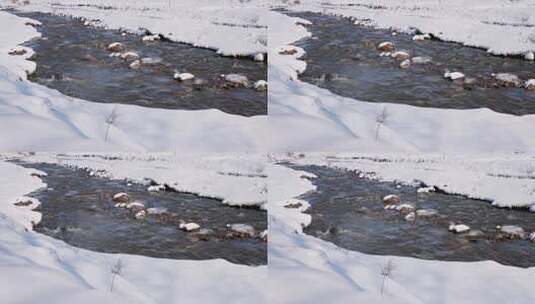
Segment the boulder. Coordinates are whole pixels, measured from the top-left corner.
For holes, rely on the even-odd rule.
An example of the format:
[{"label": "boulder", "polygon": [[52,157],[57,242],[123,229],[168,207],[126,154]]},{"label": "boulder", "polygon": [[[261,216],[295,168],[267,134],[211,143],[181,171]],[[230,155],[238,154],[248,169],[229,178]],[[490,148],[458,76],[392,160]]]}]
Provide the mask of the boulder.
[{"label": "boulder", "polygon": [[392,53],[391,52],[391,57],[396,59],[399,60],[404,60],[409,58],[410,56],[410,54],[408,52],[404,51],[397,51]]},{"label": "boulder", "polygon": [[417,216],[426,217],[434,216],[438,214],[438,211],[434,209],[420,209],[415,211]]},{"label": "boulder", "polygon": [[139,54],[136,54],[138,53],[132,51],[128,51],[121,54],[120,57],[124,60],[135,60],[139,58]]},{"label": "boulder", "polygon": [[126,206],[126,208],[134,212],[139,212],[137,211],[145,210],[145,204],[139,201],[135,201],[131,203],[128,203]]},{"label": "boulder", "polygon": [[223,75],[224,80],[236,86],[242,86],[247,87],[249,82],[248,83],[248,79],[246,76],[239,74],[226,74],[228,75]]},{"label": "boulder", "polygon": [[470,227],[464,224],[455,224],[451,223],[448,229],[448,230],[455,233],[465,233],[469,231],[470,229]]},{"label": "boulder", "polygon": [[143,37],[142,36],[142,41],[147,42],[152,42],[161,40],[161,37],[158,35],[147,35]]},{"label": "boulder", "polygon": [[525,82],[524,86],[526,89],[531,91],[535,91],[535,79],[530,79]]},{"label": "boulder", "polygon": [[136,60],[134,61],[128,66],[132,69],[139,69],[141,66],[141,62],[140,60]]},{"label": "boulder", "polygon": [[404,61],[400,63],[400,68],[406,69],[404,68],[409,68],[411,64],[411,61],[408,59],[404,60]]},{"label": "boulder", "polygon": [[404,218],[407,221],[415,221],[416,217],[416,214],[413,212],[408,213]]},{"label": "boulder", "polygon": [[256,234],[255,228],[250,225],[246,224],[228,224],[227,226],[232,232],[237,234],[241,237],[254,237]]},{"label": "boulder", "polygon": [[254,89],[257,91],[266,91],[267,89],[267,85],[268,85],[267,81],[263,80],[260,80],[254,83]]},{"label": "boulder", "polygon": [[114,42],[114,43],[109,44],[107,48],[109,52],[120,52],[124,49],[124,45],[122,43],[118,42]]},{"label": "boulder", "polygon": [[258,54],[254,55],[254,61],[261,62],[263,62],[265,58],[264,54],[262,53],[256,53]]},{"label": "boulder", "polygon": [[394,50],[395,48],[394,44],[392,42],[386,41],[385,42],[381,42],[377,47],[378,50],[385,52],[390,52]]},{"label": "boulder", "polygon": [[185,81],[190,80],[195,78],[195,76],[193,74],[189,73],[180,73],[176,72],[173,77],[175,79],[181,81]]},{"label": "boulder", "polygon": [[388,195],[383,198],[383,203],[386,205],[395,205],[400,203],[401,202],[401,198],[399,196],[392,194],[390,195]]},{"label": "boulder", "polygon": [[498,74],[493,74],[493,77],[497,80],[500,85],[508,87],[516,87],[520,86],[521,82],[517,75],[512,74],[508,73],[496,73]]},{"label": "boulder", "polygon": [[452,72],[446,71],[444,75],[445,78],[452,80],[456,80],[465,78],[465,75],[463,73],[459,72]]},{"label": "boulder", "polygon": [[504,234],[507,238],[512,239],[523,239],[526,237],[524,229],[518,226],[514,225],[505,225],[500,227],[499,231]]},{"label": "boulder", "polygon": [[147,215],[147,212],[145,210],[141,210],[135,213],[135,218],[139,220],[145,219]]},{"label": "boulder", "polygon": [[396,206],[396,210],[397,210],[402,213],[406,214],[407,213],[413,212],[415,209],[415,207],[413,205],[404,203],[406,204],[401,204]]},{"label": "boulder", "polygon": [[432,62],[432,58],[428,56],[416,56],[411,59],[411,62],[414,64],[426,64]]},{"label": "boulder", "polygon": [[116,202],[123,203],[127,203],[129,200],[129,198],[127,194],[123,192],[119,193],[118,193],[113,196],[113,201]]},{"label": "boulder", "polygon": [[529,238],[530,241],[534,241],[535,243],[535,232],[531,232],[533,233],[530,233]]},{"label": "boulder", "polygon": [[200,229],[200,225],[199,225],[196,223],[191,222],[189,223],[180,223],[179,228],[185,231],[194,231]]}]

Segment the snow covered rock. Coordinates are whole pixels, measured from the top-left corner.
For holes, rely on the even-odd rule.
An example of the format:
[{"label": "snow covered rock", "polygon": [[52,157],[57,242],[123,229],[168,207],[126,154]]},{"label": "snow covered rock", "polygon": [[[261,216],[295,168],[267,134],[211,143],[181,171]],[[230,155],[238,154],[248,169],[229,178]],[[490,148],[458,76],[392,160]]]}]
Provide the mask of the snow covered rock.
[{"label": "snow covered rock", "polygon": [[425,193],[434,192],[435,190],[436,189],[432,186],[430,187],[422,187],[417,189],[417,193]]},{"label": "snow covered rock", "polygon": [[531,232],[533,233],[530,233],[529,238],[530,241],[534,241],[535,243],[535,232]]},{"label": "snow covered rock", "polygon": [[234,85],[238,86],[242,86],[247,87],[249,82],[248,83],[248,79],[246,76],[239,74],[226,74],[228,75],[223,75],[223,78],[228,82]]},{"label": "snow covered rock", "polygon": [[392,53],[390,52],[382,52],[378,55],[381,57],[391,57]]},{"label": "snow covered rock", "polygon": [[453,80],[463,79],[466,76],[463,73],[459,72],[451,72],[447,71],[446,73],[445,71],[444,77],[448,79]]},{"label": "snow covered rock", "polygon": [[379,50],[385,52],[389,51],[393,51],[395,48],[394,44],[392,42],[386,41],[381,43],[377,46],[378,51]]},{"label": "snow covered rock", "polygon": [[147,191],[152,192],[156,192],[160,191],[165,190],[165,185],[152,185],[147,188]]},{"label": "snow covered rock", "polygon": [[140,60],[136,60],[130,64],[129,67],[132,69],[139,69],[141,66],[141,62]]},{"label": "snow covered rock", "polygon": [[427,33],[425,34],[418,34],[413,36],[412,39],[414,41],[422,41],[428,39],[432,38],[431,37],[431,35]]},{"label": "snow covered rock", "polygon": [[124,49],[124,45],[122,43],[118,42],[114,42],[114,43],[109,44],[107,49],[111,52],[120,52]]},{"label": "snow covered rock", "polygon": [[129,198],[127,194],[123,192],[119,193],[118,193],[113,196],[113,201],[121,203],[127,203],[129,200]]},{"label": "snow covered rock", "polygon": [[143,37],[142,36],[142,41],[147,42],[152,42],[156,41],[161,40],[161,37],[158,35],[147,35]]},{"label": "snow covered rock", "polygon": [[264,54],[262,53],[257,53],[254,57],[254,61],[261,62],[263,62],[265,58]]},{"label": "snow covered rock", "polygon": [[408,213],[404,218],[407,221],[414,221],[416,218],[416,214],[413,212]]},{"label": "snow covered rock", "polygon": [[388,195],[383,198],[383,203],[386,205],[395,205],[400,203],[401,202],[401,198],[399,196],[392,194],[390,195]]},{"label": "snow covered rock", "polygon": [[193,74],[189,73],[180,73],[176,72],[173,77],[175,79],[181,81],[185,81],[190,80],[195,78],[195,76]]},{"label": "snow covered rock", "polygon": [[136,54],[138,53],[132,51],[128,51],[121,54],[120,57],[124,60],[134,60],[139,58],[139,54]]},{"label": "snow covered rock", "polygon": [[228,224],[227,227],[228,228],[233,232],[238,234],[243,237],[254,237],[256,233],[255,229],[250,225],[246,224]]},{"label": "snow covered rock", "polygon": [[126,205],[126,208],[134,212],[137,212],[145,209],[145,207],[144,203],[137,201],[133,202]]},{"label": "snow covered rock", "polygon": [[434,209],[420,209],[415,211],[417,216],[426,217],[434,216],[438,214],[438,211]]},{"label": "snow covered rock", "polygon": [[200,229],[200,225],[199,225],[196,223],[190,222],[192,223],[181,223],[179,226],[179,228],[185,231],[192,231]]},{"label": "snow covered rock", "polygon": [[254,83],[254,87],[256,91],[266,91],[267,89],[267,85],[268,85],[267,81],[263,80],[258,80],[258,81]]},{"label": "snow covered rock", "polygon": [[108,55],[110,57],[120,57],[121,55],[121,53],[119,52],[113,52]]},{"label": "snow covered rock", "polygon": [[400,63],[400,68],[409,68],[411,64],[411,61],[408,59],[404,60],[404,61]]},{"label": "snow covered rock", "polygon": [[408,52],[404,51],[396,51],[391,54],[391,57],[396,59],[399,60],[404,60],[409,58],[410,56],[410,54]]},{"label": "snow covered rock", "polygon": [[535,79],[530,79],[526,81],[524,85],[525,88],[531,91],[535,91]]},{"label": "snow covered rock", "polygon": [[508,238],[513,239],[524,239],[525,237],[525,233],[524,229],[518,226],[514,225],[503,225],[505,226],[501,226],[499,230]]},{"label": "snow covered rock", "polygon": [[531,61],[535,60],[535,53],[533,52],[529,52],[525,54],[524,58],[527,60],[531,60]]},{"label": "snow covered rock", "polygon": [[259,235],[260,239],[262,239],[262,241],[267,242],[268,240],[268,231],[267,229],[265,230]]},{"label": "snow covered rock", "polygon": [[493,74],[493,77],[502,85],[510,87],[515,87],[520,86],[521,82],[517,75],[512,74],[508,73],[496,73],[498,74]]},{"label": "snow covered rock", "polygon": [[401,204],[396,206],[396,210],[397,210],[402,213],[410,213],[414,211],[415,209],[415,207],[413,205],[404,203],[406,204]]},{"label": "snow covered rock", "polygon": [[432,60],[432,58],[428,56],[416,56],[411,59],[411,62],[414,64],[426,64],[431,62]]},{"label": "snow covered rock", "polygon": [[451,223],[448,229],[448,230],[455,233],[464,233],[469,231],[470,229],[470,227],[464,224],[455,224]]},{"label": "snow covered rock", "polygon": [[163,60],[160,58],[156,58],[148,57],[144,57],[146,58],[142,58],[141,61],[142,64],[154,64],[159,63]]},{"label": "snow covered rock", "polygon": [[168,212],[168,209],[163,207],[154,207],[146,209],[147,214],[152,214],[159,215],[164,214]]},{"label": "snow covered rock", "polygon": [[139,210],[141,211],[136,212],[135,217],[136,219],[141,220],[146,218],[147,214],[148,213],[144,210]]}]

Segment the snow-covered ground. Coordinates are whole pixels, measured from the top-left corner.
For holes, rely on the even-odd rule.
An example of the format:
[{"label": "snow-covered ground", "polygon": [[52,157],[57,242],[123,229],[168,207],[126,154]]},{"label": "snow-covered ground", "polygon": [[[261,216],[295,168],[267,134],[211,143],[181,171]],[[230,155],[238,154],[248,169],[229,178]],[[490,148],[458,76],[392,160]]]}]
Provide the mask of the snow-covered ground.
[{"label": "snow-covered ground", "polygon": [[[382,103],[371,103],[338,96],[328,91],[295,79],[307,66],[299,58],[303,53],[302,49],[290,46],[291,43],[311,35],[302,25],[305,21],[272,11],[269,15],[269,77],[270,81],[269,100],[270,132],[277,135],[272,138],[272,151],[348,151],[371,152],[397,151],[431,153],[485,154],[518,152],[531,153],[535,151],[535,115],[515,116],[495,112],[488,109],[461,110],[424,108],[390,103],[387,99]],[[534,3],[527,1],[508,2],[500,1],[379,1],[314,1],[293,5],[281,5],[293,11],[310,11],[340,15],[360,19],[370,19],[369,24],[382,27],[393,27],[405,30],[414,27],[444,39],[487,48],[494,53],[522,53],[535,49],[535,36],[534,27],[530,27],[535,11]],[[379,127],[379,136],[375,136],[382,112],[389,113]],[[494,25],[490,20],[503,22],[507,25]],[[283,52],[293,48],[296,52]]]},{"label": "snow-covered ground", "polygon": [[[36,176],[31,176],[37,170],[27,169],[4,161],[22,155],[4,155],[0,161],[0,246],[0,283],[3,287],[0,292],[1,303],[37,303],[45,300],[54,303],[231,303],[267,303],[267,266],[252,267],[233,264],[221,259],[197,261],[161,259],[121,254],[103,254],[76,248],[55,239],[31,231],[31,221],[39,221],[39,214],[31,210],[34,206],[13,206],[15,202],[29,192],[47,186]],[[262,158],[247,155],[210,157],[194,161],[189,157],[178,158],[168,155],[129,155],[122,155],[123,160],[109,161],[107,165],[112,175],[131,174],[135,178],[147,174],[149,178],[179,181],[186,177],[183,187],[197,183],[213,183],[205,192],[224,199],[230,202],[249,202],[262,198],[261,188],[253,195],[256,182],[217,173],[210,176],[208,171],[245,174],[256,174],[263,169]],[[68,164],[98,167],[107,161],[96,156],[86,158],[73,156],[56,159]],[[53,155],[25,156],[21,159],[30,160],[54,161]],[[246,193],[243,197],[225,187],[233,189],[242,189]],[[121,162],[130,162],[130,170]],[[193,192],[202,189],[193,187]],[[186,173],[176,173],[180,169]],[[168,165],[174,159],[174,165]],[[109,155],[115,158],[119,155]]]},{"label": "snow-covered ground", "polygon": [[[270,236],[269,253],[270,289],[277,291],[270,295],[272,303],[467,303],[532,303],[535,299],[535,292],[530,284],[535,278],[535,269],[504,266],[493,261],[471,262],[442,262],[403,257],[369,255],[340,248],[331,243],[303,234],[302,228],[310,223],[310,216],[302,213],[309,203],[294,198],[315,188],[309,180],[301,177],[311,174],[306,172],[293,170],[280,165],[273,165],[268,168],[269,177],[269,214]],[[477,196],[483,195],[489,199],[513,203],[517,198],[535,200],[535,183],[529,179],[518,182],[515,177],[491,179],[489,173],[508,174],[531,178],[535,175],[528,167],[535,165],[533,159],[512,156],[501,159],[456,159],[431,156],[384,155],[380,157],[384,164],[371,159],[377,157],[364,154],[304,153],[305,157],[281,155],[271,157],[275,161],[290,161],[295,163],[324,165],[366,172],[377,172],[377,178],[388,180],[394,179],[411,183],[415,177],[430,183],[447,184],[468,195]],[[289,204],[296,206],[299,202],[303,205],[298,208],[284,208]]]},{"label": "snow-covered ground", "polygon": [[[184,150],[189,152],[200,151],[263,151],[267,145],[267,116],[246,117],[231,115],[214,109],[195,111],[155,109],[129,105],[95,103],[65,96],[57,91],[26,81],[26,73],[35,70],[34,63],[25,60],[32,52],[17,56],[7,54],[21,43],[40,35],[36,29],[26,23],[31,20],[0,11],[0,27],[10,30],[0,32],[0,150],[4,152],[11,151],[169,151]],[[174,39],[214,48],[225,54],[253,54],[262,50],[266,34],[261,10],[248,7],[237,9],[237,2],[231,1],[212,4],[208,1],[195,2],[194,12],[185,10],[181,5],[193,5],[191,1],[182,1],[170,11],[161,9],[162,2],[123,1],[118,9],[107,9],[102,1],[80,1],[74,6],[71,0],[60,6],[58,1],[31,1],[31,5],[16,7],[20,9],[30,9],[97,18],[110,27],[122,26],[134,30],[141,26],[155,32],[172,32]],[[161,8],[144,9],[148,4]],[[109,126],[109,135],[106,139],[108,122],[112,122]],[[255,22],[259,27],[245,26]],[[108,6],[116,2],[108,0]]]}]

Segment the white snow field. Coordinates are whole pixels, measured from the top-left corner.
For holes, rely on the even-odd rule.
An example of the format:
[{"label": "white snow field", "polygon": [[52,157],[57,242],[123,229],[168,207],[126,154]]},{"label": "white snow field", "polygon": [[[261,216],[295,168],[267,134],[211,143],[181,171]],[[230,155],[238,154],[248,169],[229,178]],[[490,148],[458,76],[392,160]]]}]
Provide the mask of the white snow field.
[{"label": "white snow field", "polygon": [[[10,30],[0,32],[0,151],[11,151],[174,151],[178,149],[189,151],[263,151],[267,144],[267,116],[246,117],[231,115],[215,109],[195,111],[153,109],[129,105],[94,103],[65,96],[57,91],[26,81],[26,73],[35,70],[34,63],[25,60],[32,52],[17,56],[7,54],[21,43],[40,35],[35,28],[26,24],[30,19],[18,17],[0,10],[0,27]],[[209,1],[173,1],[171,10],[167,9],[168,2],[136,1],[67,1],[63,4],[57,1],[31,1],[31,5],[17,5],[17,9],[45,11],[100,19],[102,24],[111,27],[121,26],[134,31],[143,26],[156,33],[162,32],[179,41],[189,42],[198,46],[213,48],[226,55],[243,55],[264,52],[266,31],[263,21],[262,10],[246,7],[238,10],[236,1],[224,1],[213,4]],[[113,121],[109,126],[109,135],[106,139],[107,121]],[[7,1],[2,3],[4,8],[13,4]],[[112,5],[115,9],[107,9],[106,5]],[[189,4],[190,10],[185,9]]]},{"label": "white snow field", "polygon": [[[535,152],[535,115],[516,116],[498,113],[485,108],[466,110],[424,108],[390,103],[387,99],[382,103],[373,103],[341,97],[326,90],[297,80],[297,75],[305,70],[306,64],[298,59],[305,51],[290,44],[311,34],[300,24],[307,23],[302,19],[289,17],[279,12],[272,11],[269,15],[269,104],[270,128],[272,135],[272,151],[348,151],[371,152],[397,151],[431,153],[461,153],[468,154],[526,152]],[[484,48],[495,54],[522,54],[535,50],[535,27],[530,26],[535,22],[535,3],[528,1],[412,1],[318,1],[312,0],[286,5],[281,1],[276,2],[280,7],[295,11],[309,11],[341,15],[359,20],[370,19],[369,25],[408,31],[412,27],[444,39]],[[379,137],[375,135],[379,119],[384,110],[388,115],[380,127]],[[283,52],[290,49],[296,50],[292,52]]]},{"label": "white snow field", "polygon": [[[54,303],[267,303],[267,292],[265,285],[267,278],[267,266],[252,267],[234,264],[221,259],[197,261],[162,259],[131,255],[99,253],[73,247],[63,242],[32,231],[31,221],[38,222],[40,215],[30,209],[36,206],[21,207],[12,205],[20,198],[32,191],[45,186],[39,178],[30,174],[37,170],[27,169],[5,161],[18,155],[4,155],[0,161],[0,234],[0,301],[5,304],[50,302]],[[230,172],[246,174],[264,166],[254,157],[239,156],[235,158],[221,156],[217,159],[206,158],[206,162],[198,161],[194,163],[188,158],[177,158],[175,166],[169,166],[167,174],[162,167],[163,155],[155,156],[129,155],[131,164],[144,166],[138,170],[130,170],[134,174],[150,173],[152,168],[153,176],[170,178],[180,168],[187,171],[191,178],[190,183],[210,181],[215,184],[208,192],[234,202],[244,199],[223,190],[222,184],[226,183],[228,188],[235,188],[234,183],[241,183],[245,192],[252,184],[238,178],[225,175],[209,176],[208,171],[226,170]],[[109,161],[109,167],[115,170],[113,174],[126,174],[120,162]],[[66,164],[84,163],[82,157],[71,156]],[[37,155],[35,159],[51,161],[52,155]],[[114,277],[113,272],[119,262],[123,269]],[[97,163],[97,156],[88,158],[87,164]],[[190,162],[182,166],[178,164],[184,161]],[[179,180],[183,177],[178,173],[175,177]],[[174,157],[167,156],[168,162]],[[27,161],[32,158],[21,157]],[[195,166],[199,172],[195,175]]]},{"label": "white snow field", "polygon": [[[333,244],[302,233],[302,228],[310,223],[310,215],[302,213],[309,203],[293,198],[315,188],[309,180],[301,178],[311,173],[293,170],[276,164],[269,167],[269,217],[270,241],[269,248],[270,290],[277,291],[270,294],[270,303],[423,303],[443,304],[450,303],[482,304],[507,303],[527,304],[535,302],[535,292],[531,286],[535,276],[535,268],[520,268],[501,265],[493,261],[469,262],[451,262],[424,260],[405,257],[369,255],[340,248]],[[375,171],[382,180],[394,179],[410,183],[415,176],[431,183],[438,182],[458,187],[457,191],[475,196],[484,195],[490,200],[505,200],[510,206],[518,197],[535,199],[535,184],[533,179],[519,182],[514,178],[487,178],[488,172],[523,175],[534,177],[533,171],[521,165],[534,164],[533,159],[513,156],[501,159],[454,159],[429,156],[412,157],[399,155],[380,156],[392,163],[380,164],[365,154],[313,154],[305,153],[305,157],[273,156],[276,161],[288,160],[295,163],[324,165],[366,172]],[[284,207],[284,205],[301,203],[302,207],[296,209]],[[349,160],[349,156],[358,158]],[[434,173],[424,173],[430,170]]]}]

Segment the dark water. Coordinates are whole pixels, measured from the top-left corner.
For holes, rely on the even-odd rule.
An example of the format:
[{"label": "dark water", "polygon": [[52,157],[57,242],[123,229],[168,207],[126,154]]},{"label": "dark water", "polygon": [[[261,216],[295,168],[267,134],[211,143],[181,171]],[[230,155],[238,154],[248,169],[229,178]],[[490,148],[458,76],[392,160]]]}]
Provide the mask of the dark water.
[{"label": "dark water", "polygon": [[[257,237],[242,238],[231,236],[227,224],[242,223],[252,225],[259,234],[267,228],[267,213],[258,209],[228,207],[218,200],[205,198],[190,194],[166,191],[148,192],[146,186],[135,184],[128,186],[126,181],[92,177],[86,171],[72,169],[50,164],[23,164],[24,167],[31,167],[45,172],[49,175],[43,178],[49,189],[38,190],[29,195],[41,201],[42,222],[35,227],[36,231],[64,241],[74,246],[100,252],[133,254],[164,258],[202,260],[207,259],[222,258],[235,263],[251,265],[267,264],[267,244]],[[147,207],[163,207],[168,209],[168,213],[161,215],[149,214],[145,220],[137,220],[128,209],[114,207],[113,195],[120,192],[126,192],[134,200],[143,201]],[[198,223],[202,228],[212,230],[203,236],[198,232],[186,232],[179,229],[180,220]]]},{"label": "dark water", "polygon": [[[302,80],[330,90],[336,94],[364,101],[398,103],[426,107],[460,109],[489,108],[495,111],[518,115],[535,114],[535,93],[522,88],[497,87],[496,81],[491,77],[491,73],[513,73],[523,80],[535,78],[535,63],[527,60],[494,56],[483,50],[436,40],[412,41],[412,35],[400,34],[393,36],[389,31],[354,25],[352,21],[346,18],[310,13],[288,13],[311,21],[314,24],[307,27],[314,37],[300,40],[296,45],[305,48],[306,54],[307,70],[300,76]],[[383,41],[391,41],[396,45],[396,49],[408,51],[411,56],[427,56],[432,58],[432,62],[427,64],[414,64],[408,69],[399,68],[401,61],[388,57],[380,57],[376,46]],[[445,69],[462,72],[468,77],[474,78],[475,83],[471,85],[449,81],[443,77]]]},{"label": "dark water", "polygon": [[[184,44],[165,41],[143,42],[141,35],[129,34],[122,36],[120,31],[84,26],[82,20],[37,12],[29,13],[14,12],[18,15],[38,20],[44,25],[37,28],[45,39],[35,39],[25,44],[35,50],[36,54],[32,59],[38,64],[35,73],[29,76],[30,80],[58,90],[66,95],[97,102],[131,104],[159,108],[196,110],[216,108],[228,113],[246,116],[267,115],[267,92],[258,92],[251,88],[229,88],[219,75],[236,73],[246,75],[251,83],[258,80],[267,80],[267,65],[252,60],[219,56],[212,50],[197,48]],[[110,58],[107,46],[114,42],[121,42],[126,46],[125,51],[135,51],[143,58],[148,57],[161,59],[160,63],[142,65],[141,69],[133,70],[129,66],[132,61],[125,61],[119,58]],[[173,79],[174,70],[191,73],[206,82],[198,86],[190,81],[181,83]]]},{"label": "dark water", "polygon": [[[469,199],[461,196],[436,193],[417,193],[416,188],[387,182],[380,182],[358,177],[358,173],[319,166],[292,166],[290,167],[316,174],[319,178],[311,180],[318,189],[300,197],[312,203],[308,211],[312,216],[312,223],[304,231],[309,234],[331,242],[341,247],[370,254],[405,256],[434,260],[467,261],[493,260],[503,264],[524,267],[535,267],[535,243],[525,240],[500,239],[496,225],[517,225],[523,228],[527,234],[535,230],[535,214],[526,211],[496,208],[484,201]],[[382,198],[390,194],[400,195],[402,202],[413,204],[417,209],[430,208],[439,212],[436,216],[424,217],[417,217],[414,222],[407,222],[399,211],[384,210]],[[472,230],[480,230],[482,235],[471,238],[466,234],[454,234],[447,230],[450,222],[467,224]]]}]

